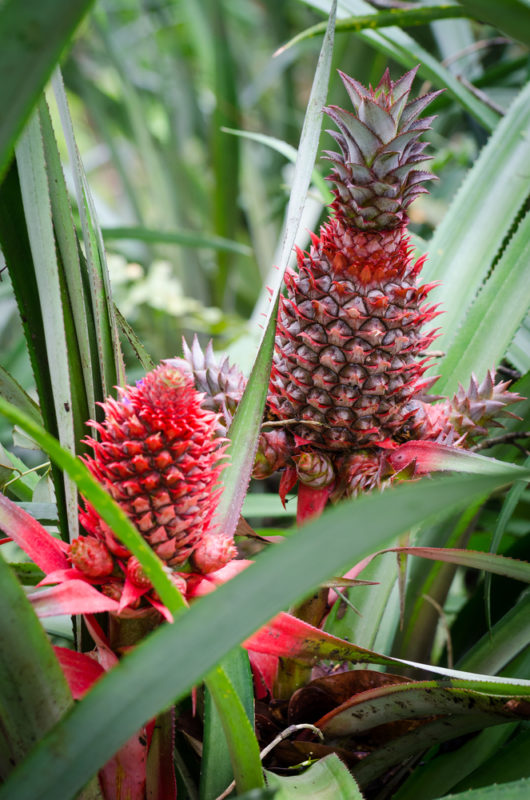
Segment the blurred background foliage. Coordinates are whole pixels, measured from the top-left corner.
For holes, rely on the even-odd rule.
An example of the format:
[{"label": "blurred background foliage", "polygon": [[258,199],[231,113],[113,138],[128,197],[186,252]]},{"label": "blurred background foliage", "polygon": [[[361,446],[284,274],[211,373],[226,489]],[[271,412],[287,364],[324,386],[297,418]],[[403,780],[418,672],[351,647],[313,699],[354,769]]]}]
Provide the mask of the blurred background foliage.
[{"label": "blurred background foliage", "polygon": [[[274,262],[293,167],[284,155],[266,144],[230,134],[228,128],[263,134],[296,147],[321,38],[309,38],[275,55],[277,49],[303,30],[321,20],[326,3],[243,0],[144,0],[99,0],[85,22],[63,67],[77,138],[107,245],[115,302],[155,361],[180,353],[180,336],[198,332],[204,341],[213,336],[217,350],[234,349],[241,366],[251,366],[264,303],[263,290]],[[416,41],[443,62],[466,86],[471,81],[494,112],[502,115],[529,74],[528,49],[489,25],[466,19],[451,19],[413,28]],[[437,101],[438,116],[431,135],[434,170],[441,180],[411,208],[415,231],[425,239],[442,218],[464,175],[489,134],[447,94]],[[348,33],[337,33],[333,64],[365,83],[377,83],[387,63],[395,76],[401,68],[366,40]],[[5,278],[0,285],[0,348],[3,365],[29,390],[31,375],[9,285]],[[323,211],[322,194],[315,188],[300,242]],[[328,102],[344,103],[342,85],[333,71]],[[129,379],[134,379],[142,370],[131,349],[126,351]],[[415,6],[411,4],[379,2],[377,8]],[[321,147],[331,147],[331,140],[324,131]],[[327,162],[320,160],[316,168],[325,176]]]}]

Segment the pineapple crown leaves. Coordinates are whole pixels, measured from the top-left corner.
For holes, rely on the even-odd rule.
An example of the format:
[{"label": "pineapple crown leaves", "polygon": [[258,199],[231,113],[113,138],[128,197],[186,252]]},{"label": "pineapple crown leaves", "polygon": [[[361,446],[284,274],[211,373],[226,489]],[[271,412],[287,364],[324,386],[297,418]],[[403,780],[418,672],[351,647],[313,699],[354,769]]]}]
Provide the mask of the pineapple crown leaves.
[{"label": "pineapple crown leaves", "polygon": [[204,393],[202,407],[220,414],[220,432],[225,433],[228,428],[246,386],[246,378],[235,364],[231,366],[227,357],[219,363],[214,354],[211,340],[203,351],[195,334],[191,349],[184,338],[182,342],[183,346],[183,359],[170,360],[165,362],[170,364],[179,361],[192,374],[196,389]]},{"label": "pineapple crown leaves", "polygon": [[516,415],[507,410],[506,406],[519,402],[524,399],[518,393],[508,391],[509,381],[495,383],[495,375],[493,370],[488,370],[484,380],[479,384],[474,374],[471,377],[468,390],[459,383],[459,389],[447,403],[447,410],[449,418],[458,432],[463,433],[468,433],[471,437],[487,433],[489,427],[503,427],[496,418],[506,416],[519,419]]},{"label": "pineapple crown leaves", "polygon": [[434,117],[417,118],[439,92],[433,92],[407,102],[417,67],[393,83],[387,69],[376,88],[366,88],[352,78],[339,71],[353,106],[355,114],[333,105],[324,109],[340,130],[328,131],[338,144],[342,153],[327,151],[324,157],[331,161],[334,168],[328,179],[336,184],[334,209],[337,213],[347,218],[357,227],[364,230],[392,229],[406,221],[405,210],[418,195],[427,191],[421,184],[436,177],[415,167],[431,159],[423,153],[427,143],[418,141],[421,134],[428,130]]}]

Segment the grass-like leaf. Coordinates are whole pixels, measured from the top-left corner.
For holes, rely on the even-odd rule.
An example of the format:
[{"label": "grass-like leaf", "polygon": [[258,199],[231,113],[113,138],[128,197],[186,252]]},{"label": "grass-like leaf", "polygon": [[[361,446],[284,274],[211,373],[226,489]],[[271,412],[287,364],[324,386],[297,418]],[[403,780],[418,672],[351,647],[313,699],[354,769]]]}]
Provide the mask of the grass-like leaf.
[{"label": "grass-like leaf", "polygon": [[[43,141],[40,125],[40,118],[38,112],[33,115],[16,149],[21,190],[41,309],[50,376],[53,388],[53,401],[61,445],[71,453],[75,453],[76,447],[72,409],[73,403],[69,361],[74,357],[73,351],[69,353],[66,336],[68,308],[64,307],[62,290],[56,251]],[[66,510],[70,535],[75,538],[78,529],[77,514],[77,494],[75,484],[65,475]]]},{"label": "grass-like leaf", "polygon": [[363,800],[363,796],[345,764],[334,753],[318,761],[302,774],[295,776],[281,776],[271,772],[266,772],[268,786],[278,789],[275,800],[304,800],[311,797],[321,800]]},{"label": "grass-like leaf", "polygon": [[183,231],[165,231],[139,226],[129,227],[102,227],[103,239],[107,242],[127,240],[144,242],[152,244],[176,244],[188,247],[208,249],[230,252],[248,256],[252,255],[252,249],[246,245],[219,236],[209,235],[197,232]]}]

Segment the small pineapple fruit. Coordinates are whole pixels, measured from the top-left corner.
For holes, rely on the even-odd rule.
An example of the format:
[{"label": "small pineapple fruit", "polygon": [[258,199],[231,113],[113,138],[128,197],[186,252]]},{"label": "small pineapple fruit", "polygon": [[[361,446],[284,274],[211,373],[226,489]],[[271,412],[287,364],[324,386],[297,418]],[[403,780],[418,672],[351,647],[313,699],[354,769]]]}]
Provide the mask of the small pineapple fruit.
[{"label": "small pineapple fruit", "polygon": [[298,422],[290,427],[298,443],[333,451],[348,450],[414,438],[421,424],[422,410],[418,397],[435,381],[422,378],[428,364],[424,354],[435,336],[423,328],[435,315],[435,309],[424,304],[430,287],[417,284],[423,259],[414,262],[407,230],[407,207],[424,189],[422,184],[434,176],[417,168],[430,157],[423,154],[426,145],[417,140],[429,128],[432,118],[417,119],[436,92],[408,102],[415,69],[393,83],[387,69],[376,89],[367,89],[348,76],[340,74],[354,107],[354,114],[334,106],[325,109],[341,131],[332,133],[341,151],[326,154],[334,167],[329,179],[335,184],[332,217],[313,238],[309,253],[298,252],[298,270],[286,273],[287,296],[281,299],[268,408],[278,419]]},{"label": "small pineapple fruit", "polygon": [[[136,386],[121,389],[118,401],[110,398],[102,406],[106,414],[103,423],[91,423],[99,431],[100,441],[88,437],[87,442],[93,449],[95,455],[85,457],[85,462],[92,473],[120,505],[160,558],[173,568],[186,561],[200,545],[206,535],[212,535],[212,522],[219,495],[217,487],[225,444],[217,435],[218,415],[202,407],[204,395],[196,391],[191,375],[185,363],[176,360],[163,364],[146,375]],[[88,502],[79,517],[86,531],[97,538],[118,559],[127,560],[130,555]],[[202,556],[202,562],[212,569],[219,569],[236,553],[223,539],[223,548],[218,548],[221,561]],[[81,566],[84,549],[76,544],[71,558]],[[79,557],[74,556],[77,547]]]}]

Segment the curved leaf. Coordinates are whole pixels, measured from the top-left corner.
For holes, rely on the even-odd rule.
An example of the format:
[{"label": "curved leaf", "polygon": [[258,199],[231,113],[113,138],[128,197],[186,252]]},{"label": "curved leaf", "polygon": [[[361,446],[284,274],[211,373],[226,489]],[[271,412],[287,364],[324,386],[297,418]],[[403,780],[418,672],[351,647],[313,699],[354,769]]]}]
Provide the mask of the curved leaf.
[{"label": "curved leaf", "polygon": [[[322,580],[341,571],[348,562],[359,560],[368,550],[436,515],[448,514],[513,479],[514,471],[508,466],[498,476],[462,476],[427,480],[392,488],[380,495],[372,494],[333,508],[295,534],[277,548],[270,548],[260,555],[257,562],[211,594],[199,600],[172,624],[159,628],[97,683],[87,695],[39,745],[0,791],[2,800],[15,796],[20,800],[33,800],[37,786],[41,800],[55,800],[59,793],[73,795],[109,756],[109,752],[115,751],[153,714],[186,692],[231,649],[286,606],[296,602]],[[522,682],[495,681],[495,690],[516,694],[521,692]],[[333,540],[333,547],[321,545]],[[477,681],[475,688],[485,685]]]}]

